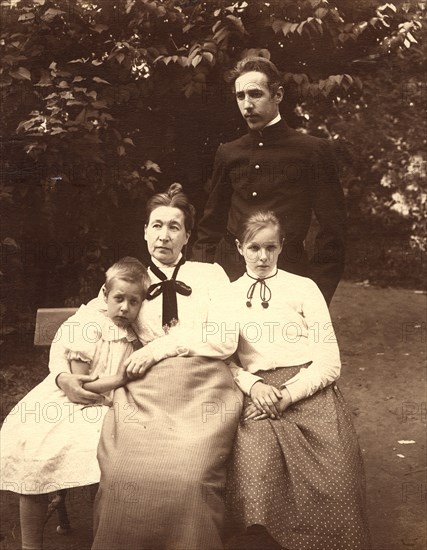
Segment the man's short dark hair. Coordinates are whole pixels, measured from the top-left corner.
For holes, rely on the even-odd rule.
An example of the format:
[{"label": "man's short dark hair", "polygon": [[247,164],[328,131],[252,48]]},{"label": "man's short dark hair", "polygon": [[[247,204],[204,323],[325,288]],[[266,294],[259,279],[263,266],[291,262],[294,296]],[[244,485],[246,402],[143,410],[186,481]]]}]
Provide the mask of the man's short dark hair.
[{"label": "man's short dark hair", "polygon": [[271,93],[275,93],[282,84],[281,74],[273,63],[267,59],[263,57],[250,56],[243,59],[238,62],[233,69],[228,72],[225,77],[228,82],[234,85],[237,78],[248,72],[255,71],[262,73],[266,75]]}]

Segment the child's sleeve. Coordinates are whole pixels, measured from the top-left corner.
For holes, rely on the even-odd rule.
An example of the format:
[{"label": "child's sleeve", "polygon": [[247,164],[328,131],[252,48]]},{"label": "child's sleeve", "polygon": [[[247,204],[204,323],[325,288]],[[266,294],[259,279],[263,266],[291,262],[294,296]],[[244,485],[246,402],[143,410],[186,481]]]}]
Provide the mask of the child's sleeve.
[{"label": "child's sleeve", "polygon": [[70,372],[70,367],[69,360],[74,359],[90,363],[94,357],[96,346],[102,335],[102,328],[105,317],[102,313],[82,305],[77,312],[61,325],[54,338],[50,350],[49,365],[49,369],[55,376],[62,372]]}]

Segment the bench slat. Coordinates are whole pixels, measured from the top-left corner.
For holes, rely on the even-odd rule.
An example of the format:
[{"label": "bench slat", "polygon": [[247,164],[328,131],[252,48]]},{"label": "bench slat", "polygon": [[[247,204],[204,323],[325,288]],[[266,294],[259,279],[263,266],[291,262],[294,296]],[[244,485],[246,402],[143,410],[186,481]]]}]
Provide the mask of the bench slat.
[{"label": "bench slat", "polygon": [[76,312],[78,308],[41,308],[37,310],[37,312],[34,339],[34,345],[39,346],[50,346],[57,331],[63,322]]}]

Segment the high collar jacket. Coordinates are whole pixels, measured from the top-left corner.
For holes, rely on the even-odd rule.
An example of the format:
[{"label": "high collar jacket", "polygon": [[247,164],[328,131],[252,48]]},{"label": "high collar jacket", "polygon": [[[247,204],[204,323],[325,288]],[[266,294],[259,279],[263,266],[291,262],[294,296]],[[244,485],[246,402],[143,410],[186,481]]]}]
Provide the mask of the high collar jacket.
[{"label": "high collar jacket", "polygon": [[[198,230],[198,238],[193,248],[193,257],[199,260],[212,261],[216,246],[226,233],[237,236],[243,222],[254,212],[272,210],[278,216],[285,234],[285,245],[279,260],[279,266],[287,271],[312,278],[318,285],[329,303],[342,274],[344,263],[344,249],[345,211],[344,198],[331,145],[327,140],[307,135],[290,128],[282,121],[267,127],[262,132],[252,131],[237,140],[220,145],[216,153],[210,194]],[[312,256],[308,260],[304,246],[314,212],[319,225]]]}]

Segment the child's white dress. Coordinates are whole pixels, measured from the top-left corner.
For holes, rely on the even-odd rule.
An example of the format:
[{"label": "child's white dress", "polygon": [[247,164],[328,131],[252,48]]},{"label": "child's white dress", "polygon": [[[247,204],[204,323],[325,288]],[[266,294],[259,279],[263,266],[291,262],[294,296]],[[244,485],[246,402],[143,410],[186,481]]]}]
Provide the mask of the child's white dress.
[{"label": "child's white dress", "polygon": [[[0,435],[1,464],[0,469],[1,489],[23,494],[38,494],[51,492],[72,487],[89,485],[99,482],[100,472],[96,455],[99,437],[104,417],[109,407],[104,405],[83,405],[72,403],[56,385],[54,375],[49,375],[17,404],[5,419]],[[54,338],[64,339],[69,359],[80,359],[90,363],[89,372],[101,376],[115,375],[121,363],[134,351],[133,343],[137,339],[132,331],[117,326],[104,314],[83,306],[61,326]],[[107,394],[105,402],[110,402]]]}]

